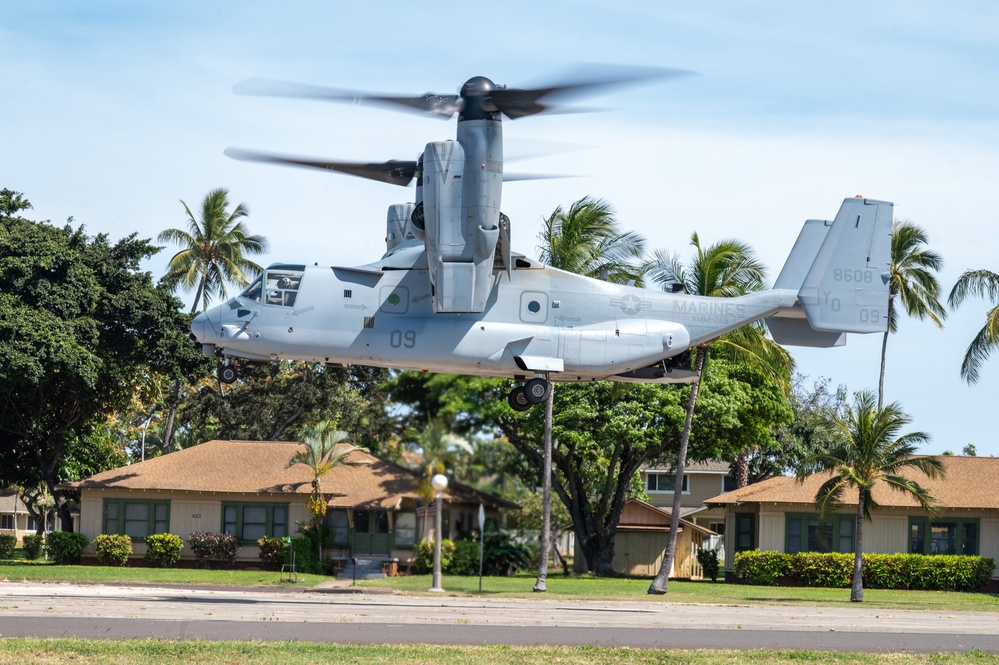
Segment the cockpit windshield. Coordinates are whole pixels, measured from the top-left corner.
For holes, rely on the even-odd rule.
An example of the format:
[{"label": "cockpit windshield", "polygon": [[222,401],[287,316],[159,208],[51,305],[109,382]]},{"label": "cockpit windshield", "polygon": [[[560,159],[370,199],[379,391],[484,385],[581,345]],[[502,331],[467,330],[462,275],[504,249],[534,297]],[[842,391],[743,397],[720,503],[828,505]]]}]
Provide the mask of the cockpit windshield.
[{"label": "cockpit windshield", "polygon": [[265,275],[266,289],[266,304],[290,307],[294,306],[303,275],[301,271],[282,269],[269,269]]},{"label": "cockpit windshield", "polygon": [[263,282],[262,277],[257,277],[240,295],[240,297],[248,299],[255,302],[260,302],[262,293],[262,284]]}]

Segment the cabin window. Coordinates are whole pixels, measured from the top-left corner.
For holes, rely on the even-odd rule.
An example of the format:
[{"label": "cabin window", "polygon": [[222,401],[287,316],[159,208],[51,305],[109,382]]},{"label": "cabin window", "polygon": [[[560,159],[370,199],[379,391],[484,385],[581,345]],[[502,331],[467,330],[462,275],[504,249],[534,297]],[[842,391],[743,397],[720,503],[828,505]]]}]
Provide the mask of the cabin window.
[{"label": "cabin window", "polygon": [[223,531],[232,535],[243,542],[254,542],[266,535],[275,538],[282,538],[288,536],[288,504],[252,503],[227,503],[222,504],[223,518]]},{"label": "cabin window", "polygon": [[954,518],[930,522],[926,517],[913,517],[909,519],[910,533],[910,553],[934,555],[977,555],[979,551],[979,520]]},{"label": "cabin window", "polygon": [[161,533],[167,533],[169,529],[169,501],[145,501],[114,499],[104,499],[104,510],[103,533],[128,535],[132,540],[141,541],[150,535]]},{"label": "cabin window", "polygon": [[823,524],[817,515],[787,515],[786,519],[785,538],[785,553],[810,552],[853,552],[854,548],[855,515],[835,515]]},{"label": "cabin window", "polygon": [[303,276],[303,272],[281,269],[270,269],[266,274],[266,304],[290,307],[294,306]]},{"label": "cabin window", "polygon": [[[664,492],[673,493],[675,489],[676,479],[676,474],[658,473],[647,473],[647,492],[660,493]],[[684,475],[682,481],[682,493],[689,493],[689,476]]]}]

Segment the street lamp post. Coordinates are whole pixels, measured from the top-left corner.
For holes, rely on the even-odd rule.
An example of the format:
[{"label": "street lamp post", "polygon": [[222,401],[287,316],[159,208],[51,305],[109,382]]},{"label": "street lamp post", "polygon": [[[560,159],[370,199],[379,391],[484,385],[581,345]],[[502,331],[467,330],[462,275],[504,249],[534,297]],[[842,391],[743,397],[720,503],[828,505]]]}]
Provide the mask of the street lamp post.
[{"label": "street lamp post", "polygon": [[431,484],[436,492],[435,501],[435,539],[433,573],[433,587],[428,591],[435,592],[442,592],[445,590],[441,586],[441,551],[442,529],[442,506],[443,492],[448,486],[448,478],[442,474],[436,474],[431,480]]}]

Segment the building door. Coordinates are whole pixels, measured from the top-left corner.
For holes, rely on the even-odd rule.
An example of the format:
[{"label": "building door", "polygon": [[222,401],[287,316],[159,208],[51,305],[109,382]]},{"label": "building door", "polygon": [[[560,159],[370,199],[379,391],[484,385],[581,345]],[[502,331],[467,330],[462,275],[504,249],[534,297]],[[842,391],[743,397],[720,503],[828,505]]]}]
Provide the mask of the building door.
[{"label": "building door", "polygon": [[388,512],[381,510],[355,510],[352,544],[352,551],[353,555],[370,556],[388,556],[390,552],[392,537]]}]

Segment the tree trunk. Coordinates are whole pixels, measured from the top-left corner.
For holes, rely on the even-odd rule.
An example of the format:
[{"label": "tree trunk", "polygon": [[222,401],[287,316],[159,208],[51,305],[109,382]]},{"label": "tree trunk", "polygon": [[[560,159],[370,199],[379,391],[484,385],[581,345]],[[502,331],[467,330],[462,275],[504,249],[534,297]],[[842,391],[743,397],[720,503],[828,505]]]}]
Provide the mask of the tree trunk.
[{"label": "tree trunk", "polygon": [[554,384],[549,382],[549,393],[546,402],[545,421],[543,439],[544,453],[543,472],[543,508],[540,549],[540,557],[537,581],[533,588],[533,592],[546,592],[546,582],[548,570],[548,563],[551,541],[551,526],[550,522],[551,506],[552,439],[553,404],[554,394]]},{"label": "tree trunk", "polygon": [[882,410],[884,393],[884,380],[886,364],[886,352],[888,337],[890,333],[890,324],[893,315],[894,301],[893,296],[889,296],[888,313],[889,329],[884,332],[882,344],[879,381],[878,398],[878,410]]},{"label": "tree trunk", "polygon": [[[172,436],[177,409],[179,404],[180,394],[180,379],[175,379],[171,387],[171,391],[170,406],[166,423],[162,447],[162,454],[164,455],[170,452],[170,444]],[[148,428],[148,420],[145,427]]]},{"label": "tree trunk", "polygon": [[676,480],[671,511],[670,530],[668,536],[666,550],[660,569],[647,591],[650,594],[665,594],[675,558],[676,543],[678,534],[684,470],[690,434],[692,427],[692,420],[700,385],[703,370],[707,355],[707,349],[703,347],[698,347],[696,353],[695,373],[696,379],[691,385],[691,390],[687,406],[684,427],[680,440],[677,463],[675,467]]},{"label": "tree trunk", "polygon": [[856,532],[855,553],[852,582],[851,595],[850,602],[862,602],[864,593],[862,576],[863,570],[862,553],[863,555],[863,529],[865,513],[866,492],[862,487],[858,491],[858,504],[856,520]]},{"label": "tree trunk", "polygon": [[735,464],[735,472],[736,488],[739,489],[746,487],[748,485],[749,467],[749,451],[743,451],[736,457]]}]

